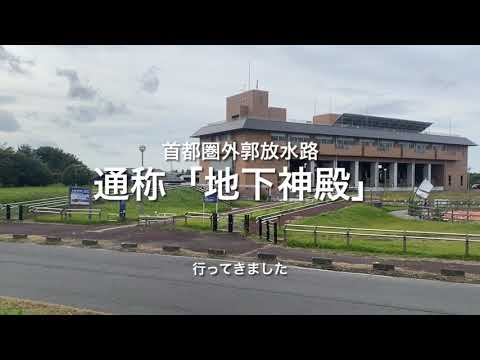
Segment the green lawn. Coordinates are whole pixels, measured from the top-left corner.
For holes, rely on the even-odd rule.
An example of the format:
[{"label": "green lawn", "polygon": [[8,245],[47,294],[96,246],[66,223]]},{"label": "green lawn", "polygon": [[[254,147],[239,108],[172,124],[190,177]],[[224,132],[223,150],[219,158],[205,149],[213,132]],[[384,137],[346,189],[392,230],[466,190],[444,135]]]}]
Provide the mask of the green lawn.
[{"label": "green lawn", "polygon": [[[321,214],[295,222],[296,224],[333,226],[342,227],[370,228],[400,230],[480,234],[480,223],[448,223],[428,221],[403,220],[390,215],[387,209],[382,209],[362,204],[358,204],[334,212]],[[391,254],[403,254],[402,239],[387,240],[361,237],[353,237],[351,245],[347,246],[344,235],[337,235],[317,234],[317,247],[333,249]],[[464,258],[464,242],[456,242],[429,240],[407,240],[407,255],[446,258]],[[287,232],[288,246],[305,247],[315,247],[312,233]],[[480,243],[470,243],[470,259],[480,260]]]},{"label": "green lawn", "polygon": [[62,184],[54,184],[56,185],[42,186],[11,187],[0,187],[0,204],[11,203],[49,198],[53,197],[66,196],[68,195],[68,187]]},{"label": "green lawn", "polygon": [[53,304],[48,304],[21,299],[5,297],[0,297],[0,315],[91,315],[100,314],[100,313],[88,310]]},{"label": "green lawn", "polygon": [[[189,187],[178,189],[167,189],[165,197],[160,197],[155,201],[151,201],[145,198],[144,203],[144,214],[154,216],[155,212],[162,213],[172,213],[178,215],[184,215],[187,211],[194,212],[203,212],[214,213],[216,208],[215,204],[205,204],[205,210],[203,207],[203,194]],[[102,200],[94,203],[93,208],[102,209],[102,220],[95,216],[92,217],[91,223],[108,223],[106,217],[108,213],[118,214],[119,210],[119,201],[110,201]],[[218,212],[230,210],[232,208],[240,208],[252,206],[259,203],[254,201],[239,200],[226,203],[221,201],[218,205]],[[126,208],[127,220],[131,220],[136,221],[139,214],[140,203],[136,201],[135,197],[131,197],[127,204]],[[72,218],[67,221],[70,223],[78,223],[80,224],[89,223],[87,215],[72,215]],[[37,221],[48,222],[60,222],[60,217],[56,215],[43,215],[36,218]]]}]

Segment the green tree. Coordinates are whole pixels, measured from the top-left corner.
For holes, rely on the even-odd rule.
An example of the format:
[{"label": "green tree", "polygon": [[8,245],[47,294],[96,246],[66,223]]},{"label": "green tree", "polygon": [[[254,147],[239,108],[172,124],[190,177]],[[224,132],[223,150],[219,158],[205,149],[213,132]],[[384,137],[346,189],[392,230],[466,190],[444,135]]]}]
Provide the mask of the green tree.
[{"label": "green tree", "polygon": [[477,184],[479,184],[480,182],[480,173],[471,173],[470,176],[470,185]]},{"label": "green tree", "polygon": [[15,152],[13,148],[9,147],[5,144],[1,144],[0,147],[0,186],[14,186],[18,184],[18,177],[15,171],[14,165],[15,163]]},{"label": "green tree", "polygon": [[15,185],[20,186],[42,186],[47,185],[53,183],[53,179],[52,174],[46,165],[41,161],[33,157],[31,157],[20,151],[17,151],[14,156],[14,165],[13,167],[17,178]]},{"label": "green tree", "polygon": [[93,178],[93,173],[85,165],[81,164],[72,164],[66,168],[63,172],[62,177],[62,183],[66,185],[89,185]]},{"label": "green tree", "polygon": [[67,167],[72,164],[82,164],[75,155],[66,153],[62,150],[58,148],[47,146],[43,146],[36,149],[35,153],[48,167],[52,173],[62,174]]}]

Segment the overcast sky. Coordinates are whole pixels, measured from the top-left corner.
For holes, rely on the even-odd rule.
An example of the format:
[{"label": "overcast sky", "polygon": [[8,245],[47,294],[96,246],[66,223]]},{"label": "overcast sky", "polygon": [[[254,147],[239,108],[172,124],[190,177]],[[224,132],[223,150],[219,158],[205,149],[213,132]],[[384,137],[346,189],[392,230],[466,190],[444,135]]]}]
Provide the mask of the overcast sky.
[{"label": "overcast sky", "polygon": [[[210,122],[222,121],[225,117],[225,98],[248,87],[248,64],[251,63],[251,87],[259,80],[259,88],[270,92],[270,106],[287,107],[287,119],[310,121],[316,106],[317,113],[336,112],[352,112],[433,122],[432,131],[449,133],[460,134],[480,144],[479,118],[480,114],[480,46],[11,46],[0,46],[0,142],[16,147],[21,144],[57,146],[76,155],[92,168],[112,166],[137,167],[140,160],[138,144],[146,144],[145,165],[168,169],[163,160],[162,144],[168,141],[186,142],[198,128]],[[470,165],[474,171],[480,171],[480,149],[473,146],[470,150]]]}]

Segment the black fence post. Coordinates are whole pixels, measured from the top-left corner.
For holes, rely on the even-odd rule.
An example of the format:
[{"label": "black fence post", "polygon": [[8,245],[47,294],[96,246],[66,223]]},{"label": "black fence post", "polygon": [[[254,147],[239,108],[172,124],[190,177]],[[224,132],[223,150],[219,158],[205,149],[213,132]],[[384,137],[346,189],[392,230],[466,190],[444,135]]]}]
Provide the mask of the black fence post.
[{"label": "black fence post", "polygon": [[212,231],[215,232],[218,230],[218,222],[217,213],[213,213],[212,216]]},{"label": "black fence post", "polygon": [[19,209],[18,220],[22,221],[24,219],[23,212],[23,205],[19,205]]},{"label": "black fence post", "polygon": [[274,244],[277,244],[277,223],[276,221],[273,225],[273,238]]},{"label": "black fence post", "polygon": [[266,240],[269,241],[270,239],[270,224],[268,220],[266,222]]},{"label": "black fence post", "polygon": [[262,218],[260,217],[257,218],[258,224],[258,234],[261,239],[262,236]]},{"label": "black fence post", "polygon": [[233,214],[228,214],[228,232],[233,232],[233,220],[234,222]]},{"label": "black fence post", "polygon": [[246,214],[244,217],[244,230],[247,235],[249,232],[249,225],[250,221],[249,214]]},{"label": "black fence post", "polygon": [[6,220],[10,220],[11,218],[11,207],[10,205],[6,205]]}]

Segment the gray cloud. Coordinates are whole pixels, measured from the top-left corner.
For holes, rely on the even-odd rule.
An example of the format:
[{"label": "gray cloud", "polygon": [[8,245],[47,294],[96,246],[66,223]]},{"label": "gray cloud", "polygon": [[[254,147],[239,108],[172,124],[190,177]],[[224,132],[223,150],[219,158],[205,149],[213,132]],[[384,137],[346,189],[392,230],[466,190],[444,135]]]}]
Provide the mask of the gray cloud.
[{"label": "gray cloud", "polygon": [[92,122],[96,120],[96,119],[99,114],[99,112],[97,108],[92,106],[67,106],[67,111],[74,120],[79,122],[86,123]]},{"label": "gray cloud", "polygon": [[383,96],[386,94],[374,91],[370,91],[365,89],[346,87],[332,87],[334,88],[329,88],[327,89],[333,93],[337,93],[335,92],[348,96]]},{"label": "gray cloud", "polygon": [[39,117],[39,113],[36,111],[27,111],[29,112],[25,112],[24,117],[28,119],[32,119],[37,120]]},{"label": "gray cloud", "polygon": [[412,112],[415,106],[413,102],[405,100],[395,100],[390,102],[380,103],[374,104],[367,107],[369,114],[376,115],[406,115]]},{"label": "gray cloud", "polygon": [[[120,152],[108,149],[106,149],[104,145],[98,143],[93,141],[88,141],[86,145],[91,149],[95,150],[96,152],[101,153],[107,155],[120,155]],[[83,137],[81,138],[85,138],[87,137]]]},{"label": "gray cloud", "polygon": [[98,109],[100,114],[109,116],[116,115],[120,115],[129,114],[130,112],[126,105],[124,104],[114,104],[111,100],[101,99],[98,105]]},{"label": "gray cloud", "polygon": [[16,98],[15,96],[11,96],[7,95],[3,96],[0,95],[0,105],[5,104],[11,104],[16,102]]},{"label": "gray cloud", "polygon": [[4,110],[0,110],[0,131],[7,132],[14,132],[19,130],[20,126],[14,115],[10,112]]},{"label": "gray cloud", "polygon": [[427,85],[433,88],[444,90],[451,88],[452,88],[458,85],[457,81],[445,79],[443,79],[437,76],[430,76],[427,80]]},{"label": "gray cloud", "polygon": [[[68,79],[70,87],[69,88],[68,96],[73,99],[88,100],[92,100],[95,102],[91,105],[70,105],[66,107],[67,111],[73,120],[80,122],[85,123],[94,122],[100,115],[108,116],[128,114],[129,110],[125,104],[117,104],[101,95],[96,89],[89,85],[82,84],[77,72],[75,70],[67,69],[57,69],[57,75]],[[64,126],[69,125],[63,121],[62,125]]]},{"label": "gray cloud", "polygon": [[68,96],[73,99],[88,100],[93,100],[97,95],[97,91],[89,85],[82,84],[76,71],[69,69],[57,69],[57,75],[63,77],[67,78],[69,82],[69,89]]},{"label": "gray cloud", "polygon": [[56,125],[63,128],[70,128],[72,125],[72,123],[68,120],[63,119],[59,117],[56,117],[51,120],[55,125]]},{"label": "gray cloud", "polygon": [[155,67],[151,67],[146,73],[144,73],[140,81],[141,83],[141,89],[151,94],[156,93],[159,87],[159,79],[157,75],[157,70],[159,70]]},{"label": "gray cloud", "polygon": [[74,120],[78,122],[87,123],[94,122],[100,116],[104,116],[125,115],[131,113],[125,104],[116,105],[110,100],[100,99],[97,104],[90,106],[67,106],[67,111]]},{"label": "gray cloud", "polygon": [[26,60],[19,57],[6,50],[3,46],[0,45],[0,67],[6,68],[9,72],[19,74],[25,75],[30,72],[24,68],[24,65],[33,66],[34,62],[31,60]]}]

